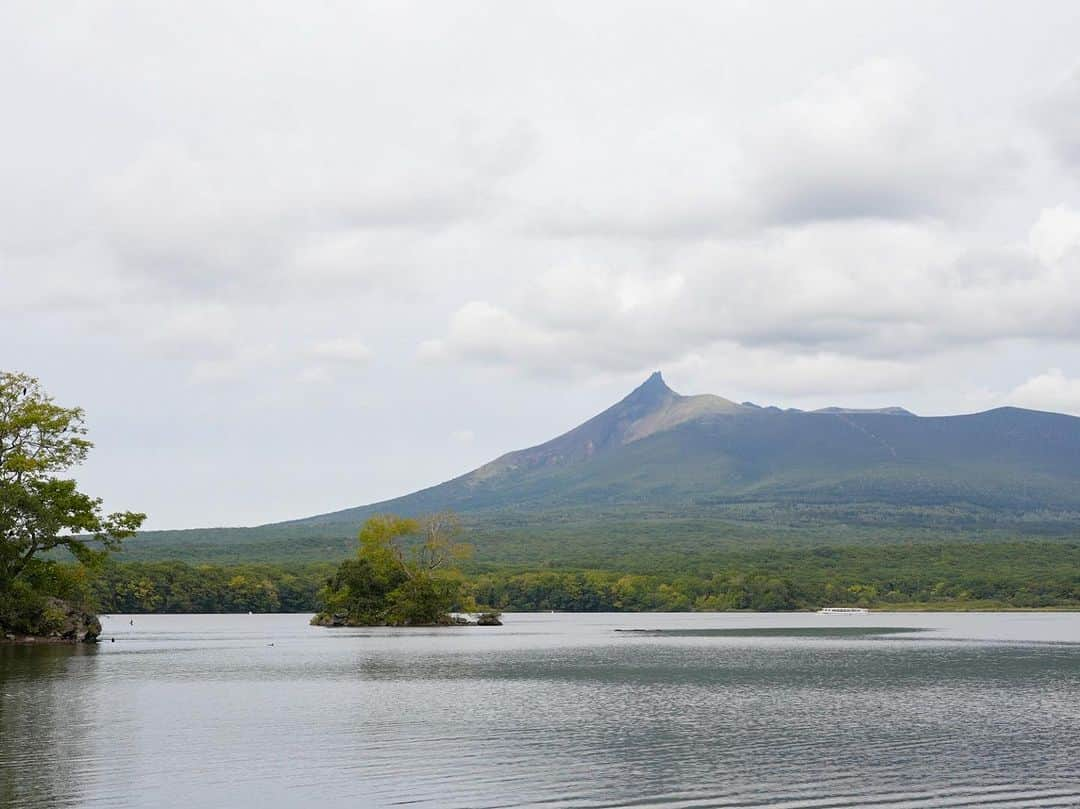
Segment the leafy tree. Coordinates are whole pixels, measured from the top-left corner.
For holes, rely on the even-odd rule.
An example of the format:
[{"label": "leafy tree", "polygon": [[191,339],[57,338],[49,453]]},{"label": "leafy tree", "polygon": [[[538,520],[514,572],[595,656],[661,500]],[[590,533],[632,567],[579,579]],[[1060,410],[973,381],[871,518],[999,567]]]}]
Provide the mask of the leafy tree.
[{"label": "leafy tree", "polygon": [[83,410],[58,406],[42,389],[37,379],[24,374],[0,372],[0,623],[26,631],[27,616],[44,595],[56,595],[55,588],[50,591],[49,580],[56,577],[54,561],[42,560],[41,555],[58,548],[65,549],[84,565],[99,561],[107,551],[117,548],[123,538],[132,535],[145,519],[144,514],[129,512],[103,514],[102,501],[78,490],[76,482],[63,474],[84,460],[92,445],[86,438]]},{"label": "leafy tree", "polygon": [[356,559],[344,562],[321,593],[324,610],[316,620],[320,622],[344,622],[354,625],[416,625],[448,623],[450,610],[464,599],[461,580],[453,575],[456,562],[468,555],[470,547],[460,541],[462,527],[455,514],[439,513],[417,520],[391,515],[375,515],[368,519],[359,532],[359,547]]},{"label": "leafy tree", "polygon": [[472,553],[472,546],[461,541],[463,527],[460,519],[454,512],[444,511],[428,515],[421,520],[421,526],[423,541],[414,551],[414,563],[417,570],[429,572],[449,568],[470,557]]},{"label": "leafy tree", "polygon": [[360,529],[358,556],[369,563],[373,571],[379,575],[386,576],[393,570],[399,571],[406,576],[410,575],[407,553],[402,544],[402,539],[415,535],[419,530],[419,523],[415,520],[387,514],[378,514],[369,518]]},{"label": "leafy tree", "polygon": [[395,565],[380,568],[369,559],[361,557],[343,562],[320,594],[325,613],[331,616],[346,616],[349,623],[360,625],[377,625],[386,623],[390,609],[390,597],[407,579],[403,571]]}]

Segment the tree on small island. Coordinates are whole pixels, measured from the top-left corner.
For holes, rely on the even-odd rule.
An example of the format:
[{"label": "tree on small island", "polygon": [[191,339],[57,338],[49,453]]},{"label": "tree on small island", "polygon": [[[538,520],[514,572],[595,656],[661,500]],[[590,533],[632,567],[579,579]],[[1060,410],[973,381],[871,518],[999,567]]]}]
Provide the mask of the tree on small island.
[{"label": "tree on small island", "polygon": [[[92,445],[85,437],[84,414],[80,408],[60,408],[42,389],[37,379],[24,374],[0,371],[0,641],[18,636],[80,641],[95,639],[101,626],[89,609],[88,572],[142,524],[145,514],[129,512],[103,514],[101,500],[78,491],[76,481],[63,476],[66,471],[84,461]],[[62,565],[55,559],[41,556],[62,548],[75,558],[77,565]]]},{"label": "tree on small island", "polygon": [[446,511],[415,519],[386,514],[371,516],[359,531],[358,557],[343,562],[319,595],[325,609],[312,619],[313,624],[327,626],[429,626],[454,624],[451,610],[460,605],[473,606],[465,594],[464,583],[455,565],[471,554],[472,547],[461,541],[462,527],[459,517]]}]

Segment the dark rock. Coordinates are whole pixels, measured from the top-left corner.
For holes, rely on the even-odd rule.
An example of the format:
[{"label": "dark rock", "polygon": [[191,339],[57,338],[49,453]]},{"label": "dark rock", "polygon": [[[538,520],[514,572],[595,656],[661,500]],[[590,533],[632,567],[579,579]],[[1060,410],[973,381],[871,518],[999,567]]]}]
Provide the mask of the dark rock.
[{"label": "dark rock", "polygon": [[348,613],[318,613],[311,619],[310,624],[315,626],[332,627],[344,627],[348,625]]},{"label": "dark rock", "polygon": [[13,631],[5,631],[0,642],[24,644],[39,643],[95,643],[103,629],[97,616],[85,609],[58,598],[49,597],[45,601],[40,613],[35,617],[32,625]]},{"label": "dark rock", "polygon": [[502,626],[499,614],[492,612],[486,612],[479,615],[476,622],[476,625],[481,626]]},{"label": "dark rock", "polygon": [[46,603],[46,611],[50,616],[55,627],[49,634],[49,638],[68,642],[81,643],[95,643],[102,630],[101,623],[95,614],[57,598],[50,597]]}]

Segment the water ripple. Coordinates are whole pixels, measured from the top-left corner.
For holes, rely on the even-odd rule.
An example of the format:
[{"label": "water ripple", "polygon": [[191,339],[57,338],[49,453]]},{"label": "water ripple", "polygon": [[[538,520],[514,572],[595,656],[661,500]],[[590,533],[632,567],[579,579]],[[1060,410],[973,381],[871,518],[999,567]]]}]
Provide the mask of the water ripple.
[{"label": "water ripple", "polygon": [[[792,809],[1080,806],[1080,616],[1063,616],[996,625],[936,617],[902,641],[854,632],[807,632],[807,617],[787,616],[795,632],[775,623],[769,633],[755,632],[748,616],[509,617],[507,631],[334,633],[307,627],[295,616],[147,617],[115,642],[93,650],[4,648],[0,657],[0,807],[168,808],[208,806],[262,809],[281,807],[427,806],[449,809],[600,807],[775,807]],[[678,635],[610,632],[638,621],[663,630],[665,620]]]}]

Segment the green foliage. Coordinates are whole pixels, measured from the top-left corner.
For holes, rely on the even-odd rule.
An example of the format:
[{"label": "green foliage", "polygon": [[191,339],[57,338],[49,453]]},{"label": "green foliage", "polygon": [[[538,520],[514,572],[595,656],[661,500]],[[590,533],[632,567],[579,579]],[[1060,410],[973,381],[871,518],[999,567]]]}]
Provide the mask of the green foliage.
[{"label": "green foliage", "polygon": [[708,578],[691,576],[669,578],[661,576],[629,575],[598,571],[551,573],[489,574],[478,578],[473,584],[476,601],[507,610],[606,611],[660,611],[664,612],[744,610],[777,611],[793,610],[806,605],[796,598],[796,586],[788,580],[755,573],[722,574]]},{"label": "green foliage", "polygon": [[[334,568],[328,564],[301,566],[247,565],[222,567],[171,562],[107,564],[91,584],[98,607],[107,612],[235,612],[262,611],[339,613],[362,625],[438,623],[444,610],[456,607],[476,612],[480,605],[509,611],[696,611],[809,609],[832,605],[942,609],[1080,607],[1080,543],[1030,543],[919,544],[870,547],[823,546],[799,549],[733,552],[707,560],[684,557],[681,567],[650,573],[621,570],[526,570],[503,567],[473,570],[469,576],[447,571],[413,584],[399,566],[378,577],[369,561],[356,557]],[[56,578],[47,588],[73,591],[86,586],[85,569],[53,564],[50,569]],[[69,571],[81,571],[81,576],[63,579]]]},{"label": "green foliage", "polygon": [[449,622],[449,611],[462,600],[461,582],[453,574],[453,564],[467,553],[467,547],[460,543],[461,524],[453,514],[441,513],[427,516],[420,521],[389,515],[374,515],[365,522],[359,533],[358,558],[344,562],[320,594],[325,609],[316,621],[346,623],[350,625],[389,625],[398,626],[442,624]]},{"label": "green foliage", "polygon": [[394,515],[373,515],[362,525],[358,536],[359,544],[358,557],[365,561],[380,575],[390,575],[390,571],[399,572],[404,576],[408,568],[404,556],[405,552],[398,540],[416,534],[419,530],[419,524],[417,520],[398,517]]},{"label": "green foliage", "polygon": [[242,612],[310,612],[315,610],[318,591],[333,568],[328,564],[287,569],[272,565],[213,566],[209,565],[192,566],[181,562],[119,563],[109,561],[93,579],[90,584],[95,607],[106,613],[219,613]]},{"label": "green foliage", "polygon": [[680,573],[629,574],[612,571],[490,571],[473,577],[471,584],[476,601],[509,610],[628,611],[735,610],[777,611],[839,605],[886,608],[894,606],[952,609],[960,608],[1041,607],[1080,608],[1080,545],[1073,543],[959,543],[876,547],[821,547],[796,550],[735,552],[706,563],[687,558]]},{"label": "green foliage", "polygon": [[65,612],[56,608],[55,599],[60,599],[75,605],[84,606],[91,602],[90,576],[86,567],[74,564],[60,564],[54,561],[31,564],[24,574],[0,590],[0,629],[27,635],[48,636],[64,622]]},{"label": "green foliage", "polygon": [[[752,502],[736,504],[674,508],[641,504],[604,508],[570,508],[546,512],[513,511],[470,514],[462,519],[475,551],[473,565],[488,566],[583,568],[636,572],[677,571],[689,564],[708,565],[747,551],[790,551],[814,546],[852,547],[995,543],[1069,541],[1078,535],[1070,520],[1080,520],[1080,514],[1017,514],[1008,518],[959,505],[933,507],[900,507],[879,503],[821,505]],[[126,542],[118,558],[135,561],[183,560],[188,562],[233,565],[262,561],[295,566],[343,558],[356,548],[355,527],[336,524],[293,524],[245,529],[212,529],[142,533]]]},{"label": "green foliage", "polygon": [[101,500],[79,492],[75,481],[61,476],[71,467],[83,461],[92,445],[86,438],[82,409],[59,407],[44,393],[37,380],[24,374],[0,372],[0,627],[34,635],[56,617],[47,615],[47,596],[76,600],[85,596],[84,588],[73,587],[67,569],[57,566],[54,559],[41,557],[61,548],[85,566],[99,564],[107,551],[118,548],[121,540],[134,534],[146,515],[129,512],[103,514]]},{"label": "green foliage", "polygon": [[332,615],[347,615],[350,622],[356,625],[379,625],[387,622],[391,596],[407,579],[403,570],[396,566],[380,569],[365,557],[343,561],[320,594],[323,610]]},{"label": "green foliage", "polygon": [[392,626],[422,626],[448,623],[449,613],[460,597],[458,582],[449,579],[436,577],[428,573],[422,573],[404,581],[393,591],[389,594],[385,623]]}]

